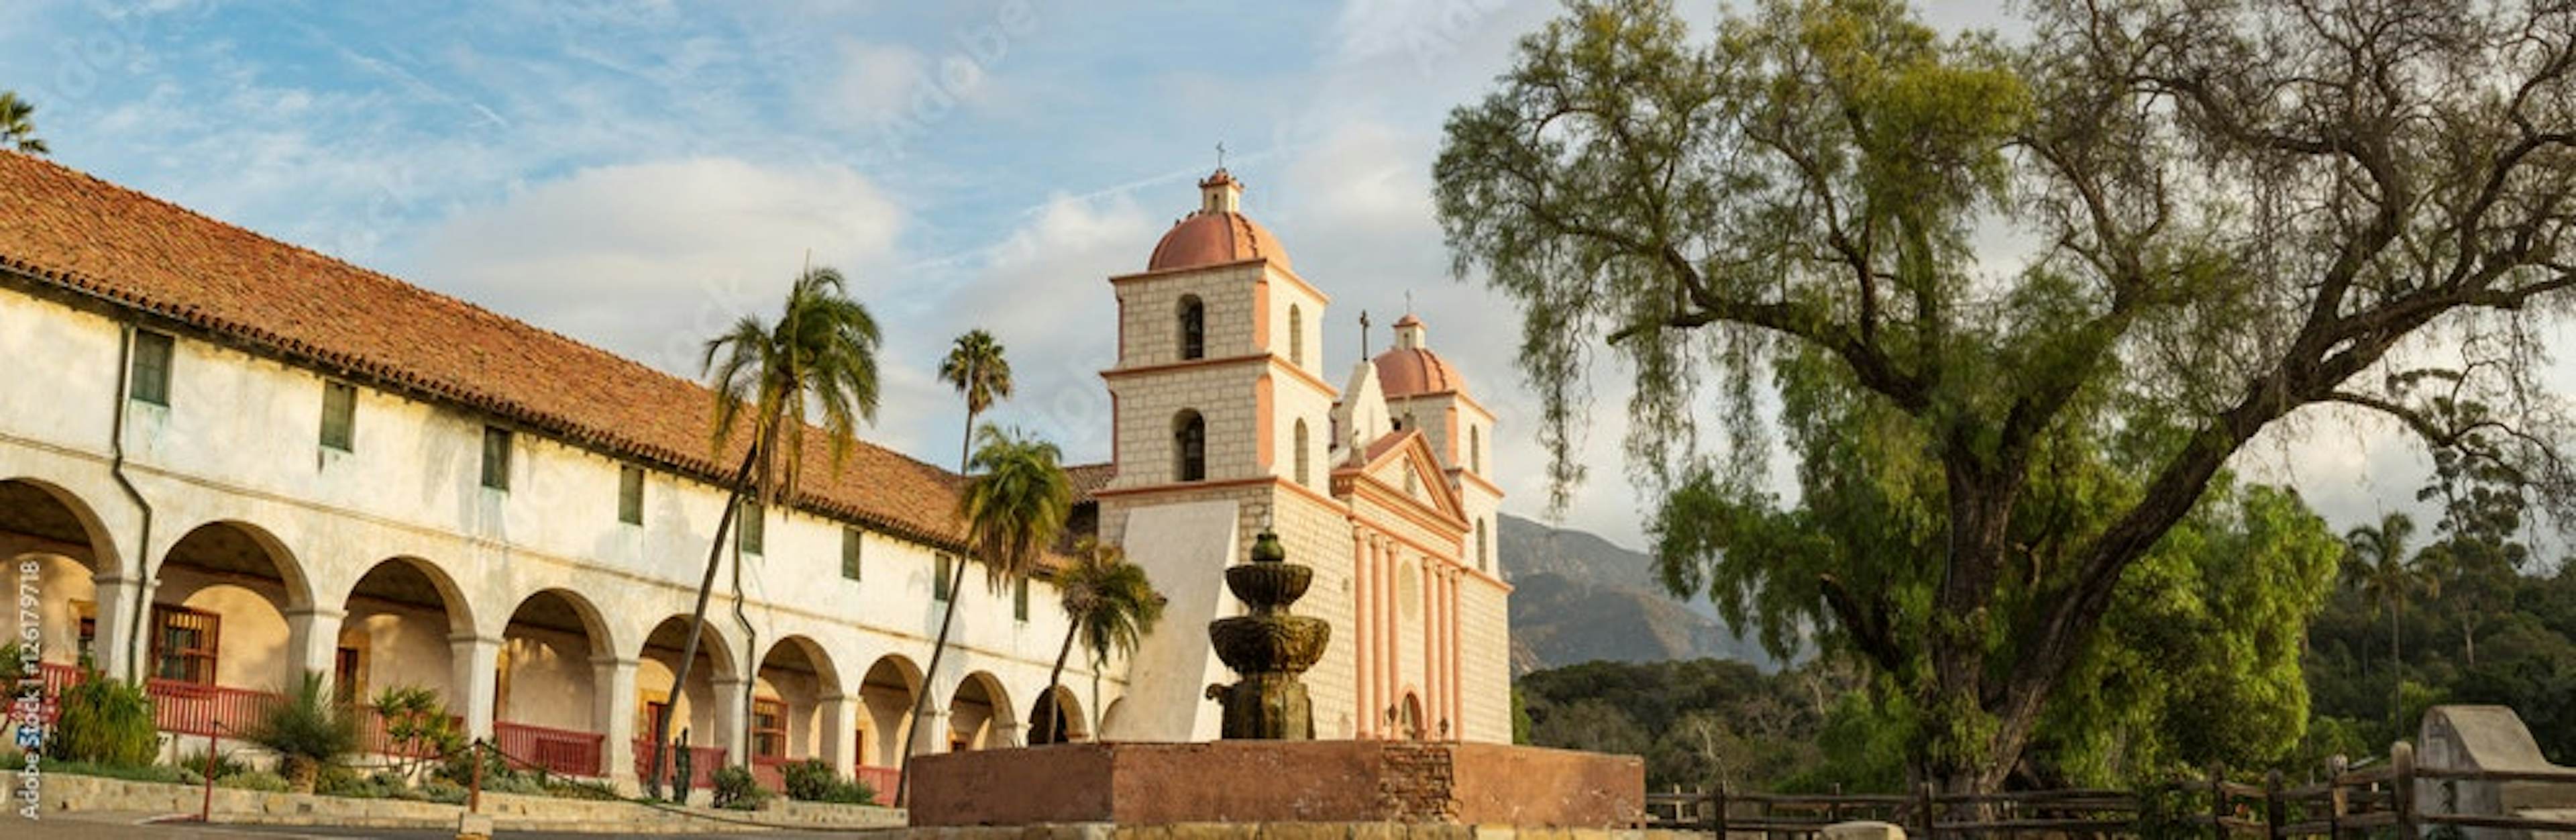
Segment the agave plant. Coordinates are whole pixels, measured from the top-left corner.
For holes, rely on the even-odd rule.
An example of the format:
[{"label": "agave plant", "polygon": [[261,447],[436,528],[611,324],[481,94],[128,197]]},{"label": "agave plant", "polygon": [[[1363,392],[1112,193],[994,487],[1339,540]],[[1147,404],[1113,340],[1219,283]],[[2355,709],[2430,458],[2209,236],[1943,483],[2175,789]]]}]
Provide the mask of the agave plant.
[{"label": "agave plant", "polygon": [[278,704],[272,705],[247,734],[249,739],[279,754],[281,771],[296,793],[313,793],[322,769],[339,763],[359,747],[358,712],[348,703],[334,694],[324,673],[305,671],[298,689]]}]

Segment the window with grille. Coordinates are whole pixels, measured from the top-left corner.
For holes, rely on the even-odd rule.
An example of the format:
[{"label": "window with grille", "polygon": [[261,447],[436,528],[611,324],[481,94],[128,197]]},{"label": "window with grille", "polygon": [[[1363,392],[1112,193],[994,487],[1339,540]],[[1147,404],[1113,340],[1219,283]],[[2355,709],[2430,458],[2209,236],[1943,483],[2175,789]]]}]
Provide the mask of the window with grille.
[{"label": "window with grille", "polygon": [[353,451],[356,388],[345,383],[325,381],[319,439],[322,446],[345,452]]},{"label": "window with grille", "polygon": [[220,631],[220,617],[213,614],[178,606],[154,605],[153,612],[155,629],[152,646],[153,674],[155,678],[198,685],[213,685],[216,677]]},{"label": "window with grille", "polygon": [[862,532],[856,528],[844,528],[841,555],[841,575],[848,580],[856,581],[862,579],[863,541]]},{"label": "window with grille", "polygon": [[484,431],[481,466],[481,483],[483,487],[499,490],[508,490],[510,485],[510,463],[512,452],[512,433],[504,429],[487,426]]},{"label": "window with grille", "polygon": [[171,335],[147,331],[136,331],[130,369],[129,397],[134,400],[167,407],[170,403],[170,383],[175,341]]},{"label": "window with grille", "polygon": [[1030,584],[1026,577],[1015,578],[1013,601],[1013,612],[1015,620],[1025,622],[1029,617],[1030,593]]},{"label": "window with grille", "polygon": [[629,524],[641,524],[643,519],[645,473],[641,466],[631,465],[621,465],[618,511],[619,522]]},{"label": "window with grille", "polygon": [[787,739],[786,723],[787,707],[783,701],[772,698],[754,698],[753,705],[752,736],[754,754],[759,757],[782,758],[786,757]]},{"label": "window with grille", "polygon": [[933,595],[936,600],[945,601],[951,599],[954,573],[952,566],[954,559],[946,554],[934,556],[934,588]]}]

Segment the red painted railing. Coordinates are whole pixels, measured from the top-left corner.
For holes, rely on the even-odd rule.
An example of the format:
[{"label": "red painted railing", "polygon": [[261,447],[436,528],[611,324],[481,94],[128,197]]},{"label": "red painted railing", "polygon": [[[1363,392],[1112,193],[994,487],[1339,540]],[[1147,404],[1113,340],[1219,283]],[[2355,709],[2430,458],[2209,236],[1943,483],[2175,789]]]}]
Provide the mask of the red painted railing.
[{"label": "red painted railing", "polygon": [[[32,721],[41,724],[51,724],[59,714],[59,698],[66,689],[80,681],[82,673],[75,665],[45,662],[39,664],[39,675],[42,685]],[[0,708],[0,720],[18,720],[15,701],[16,686],[9,686],[10,702],[6,708]]]},{"label": "red painted railing", "polygon": [[[720,747],[694,746],[688,748],[691,755],[691,788],[712,788],[714,773],[725,764],[728,752]],[[637,777],[641,779],[649,774],[652,744],[649,738],[638,738],[632,744],[633,760]],[[665,767],[674,767],[678,761],[674,751],[666,748],[664,759]]]},{"label": "red painted railing", "polygon": [[494,722],[495,745],[514,763],[531,765],[559,774],[581,777],[598,777],[603,775],[603,757],[605,736],[594,733],[548,728],[501,721]]},{"label": "red painted railing", "polygon": [[269,709],[285,700],[275,693],[150,678],[146,683],[146,692],[154,702],[156,727],[162,731],[194,735],[221,734],[237,738],[254,726]]},{"label": "red painted railing", "polygon": [[901,775],[899,768],[886,767],[860,766],[855,768],[854,774],[857,780],[868,784],[876,793],[876,802],[880,804],[892,803]]}]

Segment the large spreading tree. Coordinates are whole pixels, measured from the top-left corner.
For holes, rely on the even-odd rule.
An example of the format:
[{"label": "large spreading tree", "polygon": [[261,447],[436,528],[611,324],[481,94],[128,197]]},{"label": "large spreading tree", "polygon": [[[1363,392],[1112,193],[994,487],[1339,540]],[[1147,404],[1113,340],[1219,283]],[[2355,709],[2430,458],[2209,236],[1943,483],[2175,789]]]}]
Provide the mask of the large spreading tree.
[{"label": "large spreading tree", "polygon": [[[1521,364],[1540,395],[1559,490],[1583,478],[1578,459],[1593,354],[1607,349],[1635,378],[1626,444],[1631,478],[1653,494],[1659,566],[1675,589],[1702,591],[1785,651],[1803,630],[1870,664],[1909,728],[1909,772],[1953,790],[1995,788],[2047,751],[2101,736],[2064,713],[2102,702],[2107,680],[2180,665],[2153,621],[2166,595],[2196,596],[2251,644],[2291,650],[2339,549],[2295,498],[2233,487],[2227,468],[2248,445],[2365,424],[2403,430],[2527,485],[2564,486],[2539,340],[2576,273],[2564,255],[2576,172],[2576,7],[2539,3],[2453,4],[2379,0],[2032,0],[2026,37],[1943,36],[1893,0],[1770,0],[1698,33],[1659,0],[1584,0],[1527,40],[1492,94],[1452,114],[1436,172],[1439,212],[1461,274],[1482,272],[1526,311]],[[1781,444],[1795,456],[1796,493],[1772,491],[1764,468]],[[2306,700],[2257,692],[2231,700],[2277,710]],[[2260,542],[2213,552],[2211,533]],[[2443,410],[2473,398],[2489,412]]]}]

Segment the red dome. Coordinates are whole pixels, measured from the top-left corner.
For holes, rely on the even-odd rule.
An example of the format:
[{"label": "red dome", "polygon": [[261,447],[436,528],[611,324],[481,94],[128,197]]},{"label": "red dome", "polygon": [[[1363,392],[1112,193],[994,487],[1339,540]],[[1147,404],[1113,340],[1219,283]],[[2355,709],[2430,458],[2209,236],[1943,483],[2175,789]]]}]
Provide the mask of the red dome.
[{"label": "red dome", "polygon": [[1382,391],[1387,398],[1399,398],[1419,395],[1452,392],[1465,393],[1465,382],[1446,361],[1429,349],[1400,347],[1382,352],[1373,360]]},{"label": "red dome", "polygon": [[1265,257],[1282,268],[1290,267],[1287,253],[1267,230],[1239,212],[1199,212],[1181,220],[1161,239],[1152,253],[1147,270],[1155,271],[1217,265]]}]

